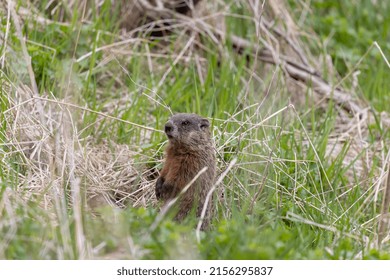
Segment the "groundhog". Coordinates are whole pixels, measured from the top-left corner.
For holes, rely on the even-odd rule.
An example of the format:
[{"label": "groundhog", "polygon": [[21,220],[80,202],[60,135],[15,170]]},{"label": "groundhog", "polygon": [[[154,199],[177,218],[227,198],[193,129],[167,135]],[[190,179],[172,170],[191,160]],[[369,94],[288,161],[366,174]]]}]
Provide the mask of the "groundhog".
[{"label": "groundhog", "polygon": [[[165,132],[169,140],[166,152],[165,164],[156,183],[155,190],[157,199],[161,200],[167,203],[178,195],[195,176],[206,166],[207,169],[189,188],[185,193],[180,196],[178,203],[178,212],[175,219],[181,221],[186,217],[193,207],[196,207],[196,216],[200,217],[208,193],[214,184],[216,167],[215,149],[211,138],[210,125],[208,120],[195,114],[190,114],[180,113],[172,116],[165,125]],[[202,225],[202,229],[208,228],[212,213],[212,199],[210,199],[206,209],[206,213]]]}]

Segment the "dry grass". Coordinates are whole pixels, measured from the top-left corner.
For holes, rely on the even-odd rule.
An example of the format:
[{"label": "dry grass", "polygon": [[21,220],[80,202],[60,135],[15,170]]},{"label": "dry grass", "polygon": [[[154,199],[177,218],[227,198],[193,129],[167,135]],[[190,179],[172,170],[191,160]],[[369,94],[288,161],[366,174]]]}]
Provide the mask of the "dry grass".
[{"label": "dry grass", "polygon": [[[53,100],[49,102],[33,98],[27,88],[14,88],[12,92],[16,97],[7,96],[12,107],[4,113],[8,128],[6,146],[10,152],[4,155],[4,160],[17,154],[21,156],[27,176],[20,173],[18,190],[29,198],[45,194],[45,208],[50,207],[52,203],[51,194],[64,194],[63,187],[69,184],[70,177],[79,178],[85,192],[84,197],[94,206],[104,201],[114,206],[122,207],[126,205],[139,206],[147,206],[153,203],[152,196],[152,184],[150,171],[141,166],[134,166],[134,156],[139,154],[139,150],[107,140],[103,143],[96,144],[93,138],[81,138],[82,130],[78,130],[80,113],[74,110],[64,102]],[[36,101],[42,105],[39,109]]]}]

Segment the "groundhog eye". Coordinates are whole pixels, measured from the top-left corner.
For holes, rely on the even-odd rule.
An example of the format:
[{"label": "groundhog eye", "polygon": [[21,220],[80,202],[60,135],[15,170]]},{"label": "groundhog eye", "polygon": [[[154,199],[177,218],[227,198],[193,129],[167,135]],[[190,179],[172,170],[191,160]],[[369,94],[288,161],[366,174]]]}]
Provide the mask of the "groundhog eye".
[{"label": "groundhog eye", "polygon": [[186,126],[190,124],[190,122],[188,121],[183,121],[182,124],[184,126]]}]

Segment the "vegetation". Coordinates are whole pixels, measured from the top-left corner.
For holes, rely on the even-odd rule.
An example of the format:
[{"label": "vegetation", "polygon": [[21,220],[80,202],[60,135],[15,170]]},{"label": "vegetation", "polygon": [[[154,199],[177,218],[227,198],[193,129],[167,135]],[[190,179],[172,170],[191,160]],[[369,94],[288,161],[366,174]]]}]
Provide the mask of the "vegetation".
[{"label": "vegetation", "polygon": [[[388,173],[389,105],[390,4],[386,1],[369,1],[363,0],[336,2],[265,1],[263,9],[260,1],[218,1],[206,4],[205,15],[194,15],[198,22],[180,16],[168,26],[164,37],[153,38],[148,25],[139,25],[137,33],[120,25],[121,6],[112,6],[110,1],[40,1],[0,3],[0,259],[80,259],[84,258],[187,259],[390,259],[390,236],[386,218],[389,214],[388,203],[385,199]],[[217,150],[219,172],[222,180],[215,190],[216,215],[211,229],[203,233],[196,230],[197,220],[193,216],[181,224],[174,223],[171,212],[163,216],[154,195],[154,182],[161,167],[166,138],[161,129],[172,112],[193,112],[211,118]],[[305,66],[305,71],[317,70],[308,78],[293,74],[285,56]],[[321,86],[330,85],[330,91],[324,93],[315,82],[315,75],[321,76]],[[250,47],[237,46],[236,36],[250,43]],[[282,63],[276,63],[275,55],[280,57]]]}]

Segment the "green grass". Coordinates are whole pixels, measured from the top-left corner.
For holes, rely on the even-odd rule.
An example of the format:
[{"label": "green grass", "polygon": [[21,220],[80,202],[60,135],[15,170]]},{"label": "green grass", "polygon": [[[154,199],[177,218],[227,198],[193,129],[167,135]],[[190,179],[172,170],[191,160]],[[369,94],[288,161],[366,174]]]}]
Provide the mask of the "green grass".
[{"label": "green grass", "polygon": [[[375,3],[371,1],[347,1],[335,2],[324,0],[316,1],[310,6],[310,11],[304,21],[302,20],[302,26],[308,26],[318,34],[326,44],[322,46],[326,53],[330,55],[335,66],[342,77],[351,72],[360,71],[358,76],[359,92],[370,101],[375,108],[380,111],[390,111],[388,99],[390,95],[390,86],[388,82],[389,69],[377,48],[369,49],[376,41],[388,59],[390,51],[390,5],[388,1],[379,1]],[[302,11],[302,6],[295,8],[296,17],[301,17]],[[364,55],[369,51],[359,66],[355,70],[355,66]],[[296,1],[290,1],[291,5],[295,6]]]},{"label": "green grass", "polygon": [[[12,23],[9,31],[7,48],[1,44],[0,52],[5,58],[5,66],[0,73],[0,239],[0,259],[73,259],[77,258],[202,259],[390,259],[389,241],[377,247],[378,216],[381,212],[382,191],[376,193],[387,150],[379,145],[388,143],[389,137],[379,118],[368,126],[368,136],[361,143],[347,137],[341,144],[335,142],[339,125],[338,109],[332,101],[321,102],[325,106],[316,106],[309,89],[299,94],[305,95],[305,101],[294,108],[288,106],[293,100],[280,67],[271,66],[264,72],[262,62],[244,59],[229,46],[222,46],[223,56],[211,40],[202,37],[202,49],[193,49],[203,60],[175,61],[184,39],[175,33],[164,43],[143,40],[121,49],[124,53],[104,51],[98,49],[122,40],[116,18],[111,16],[109,0],[101,8],[87,7],[93,16],[82,24],[81,9],[67,10],[65,17],[59,13],[41,15],[53,20],[51,24],[39,24],[34,16],[25,17],[22,30],[28,39],[27,46],[40,95],[81,106],[77,109],[52,102],[52,112],[66,114],[68,108],[74,121],[68,128],[69,137],[76,134],[82,149],[88,154],[87,144],[96,147],[104,146],[113,151],[117,145],[125,145],[136,151],[133,164],[141,170],[161,168],[165,138],[161,132],[144,130],[130,124],[98,115],[94,111],[160,130],[170,114],[165,105],[175,112],[194,112],[211,118],[218,154],[218,166],[222,172],[232,160],[237,158],[237,163],[227,175],[218,191],[224,194],[223,199],[216,200],[217,211],[211,231],[201,232],[198,243],[195,218],[191,217],[182,224],[173,223],[170,213],[156,228],[154,223],[159,216],[158,207],[149,202],[146,207],[128,207],[122,210],[107,206],[92,211],[87,208],[85,200],[90,181],[82,177],[86,184],[80,184],[81,208],[69,202],[76,187],[68,172],[62,173],[60,161],[68,163],[67,158],[54,159],[52,175],[60,181],[47,181],[39,186],[28,180],[40,173],[31,165],[32,161],[11,139],[17,139],[19,129],[12,126],[17,110],[23,113],[24,104],[15,110],[10,110],[17,100],[16,87],[22,84],[31,85],[21,50],[21,44]],[[373,11],[367,1],[361,0],[351,4],[316,1],[302,27],[304,31],[306,22],[320,36],[320,46],[330,33],[334,34],[326,48],[312,47],[314,55],[329,54],[342,78],[352,69],[374,41],[378,42],[385,54],[389,54],[389,5],[380,0]],[[388,79],[390,71],[374,48],[355,69],[360,70],[358,95],[367,98],[369,106],[381,111],[388,109],[389,89]],[[253,21],[228,15],[225,21],[229,32],[256,41]],[[230,1],[230,13],[238,15],[253,16],[247,7]],[[53,121],[52,141],[65,135],[63,128]],[[2,37],[6,32],[6,10],[0,10]],[[299,20],[299,6],[291,3],[291,13]],[[149,58],[145,53],[160,54],[161,45],[165,51],[162,56]],[[77,240],[81,235],[85,239],[81,249]],[[344,85],[350,89],[352,82],[348,78]],[[251,69],[255,70],[261,80],[253,77]],[[58,184],[65,195],[56,194]],[[48,1],[41,1],[36,7],[44,7]],[[11,138],[10,131],[14,131],[17,138]],[[53,199],[46,205],[48,197]],[[115,166],[117,172],[122,166]]]}]

